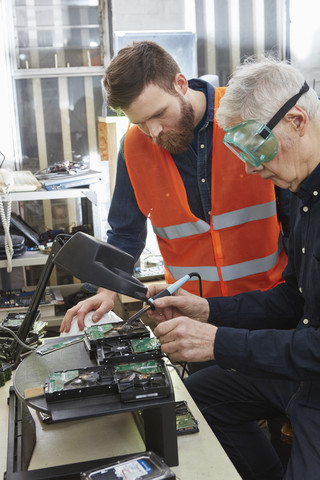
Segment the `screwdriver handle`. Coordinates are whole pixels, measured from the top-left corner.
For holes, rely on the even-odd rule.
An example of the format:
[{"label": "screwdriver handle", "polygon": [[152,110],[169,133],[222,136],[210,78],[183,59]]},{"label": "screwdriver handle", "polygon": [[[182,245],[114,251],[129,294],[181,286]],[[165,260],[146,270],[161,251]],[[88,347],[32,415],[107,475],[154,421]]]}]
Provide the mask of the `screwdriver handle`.
[{"label": "screwdriver handle", "polygon": [[147,301],[148,305],[150,305],[150,307],[153,311],[155,309],[154,302],[156,299],[167,296],[170,296],[181,287],[184,283],[188,281],[191,277],[189,274],[187,274],[176,282],[154,296],[149,298]]}]

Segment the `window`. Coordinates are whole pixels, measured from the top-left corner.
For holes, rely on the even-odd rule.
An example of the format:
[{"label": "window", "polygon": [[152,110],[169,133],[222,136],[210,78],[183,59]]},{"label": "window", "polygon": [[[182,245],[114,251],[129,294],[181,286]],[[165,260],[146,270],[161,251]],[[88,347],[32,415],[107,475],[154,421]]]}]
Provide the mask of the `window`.
[{"label": "window", "polygon": [[12,7],[14,50],[14,56],[12,68],[16,101],[16,107],[22,163],[22,168],[29,168],[34,171],[43,169],[55,162],[70,161],[80,156],[89,159],[96,156],[98,150],[96,118],[102,113],[103,101],[101,86],[103,71],[101,56],[101,40],[99,20],[99,0],[15,0]]},{"label": "window", "polygon": [[[55,163],[74,162],[82,162],[93,170],[102,170],[106,162],[100,162],[98,139],[98,117],[103,114],[103,98],[101,82],[103,74],[104,51],[107,41],[103,37],[103,33],[106,28],[103,24],[104,12],[100,12],[100,2],[96,0],[13,0],[2,5],[7,20],[9,56],[13,95],[15,106],[15,169],[30,169],[33,173],[44,170]],[[90,209],[86,208],[87,199],[64,199],[55,200],[20,202],[12,208],[22,215],[26,222],[41,233],[49,229],[64,228],[67,233],[72,227],[92,221]],[[104,201],[99,212],[105,222],[108,206]],[[58,279],[58,283],[65,283]]]}]

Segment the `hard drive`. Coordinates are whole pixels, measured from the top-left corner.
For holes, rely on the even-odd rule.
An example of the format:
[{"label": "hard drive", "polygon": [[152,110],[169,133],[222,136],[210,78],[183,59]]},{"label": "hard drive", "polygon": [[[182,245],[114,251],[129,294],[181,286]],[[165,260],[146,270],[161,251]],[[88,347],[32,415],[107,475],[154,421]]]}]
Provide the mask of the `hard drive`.
[{"label": "hard drive", "polygon": [[140,480],[175,480],[176,476],[168,466],[163,461],[159,456],[152,452],[146,452],[143,454],[139,454],[113,464],[102,468],[81,473],[81,479],[84,480]]},{"label": "hard drive", "polygon": [[195,418],[190,410],[186,401],[181,401],[175,403],[176,411],[176,425],[177,435],[182,435],[195,433],[199,432],[198,422]]},{"label": "hard drive", "polygon": [[102,394],[112,394],[117,393],[117,387],[114,376],[114,372],[112,368],[107,366],[102,367],[90,367],[77,369],[52,372],[47,379],[44,387],[45,397],[48,402],[56,401]]},{"label": "hard drive", "polygon": [[84,334],[84,341],[86,349],[90,352],[90,358],[94,358],[97,348],[108,343],[109,340],[141,338],[150,337],[150,331],[139,318],[132,323],[122,322],[98,325],[93,325],[85,329]]},{"label": "hard drive", "polygon": [[154,337],[150,338],[135,338],[130,340],[128,339],[109,339],[108,341],[104,341],[103,345],[97,347],[96,358],[98,365],[109,364],[129,363],[134,362],[140,362],[160,358],[163,356],[159,341]]},{"label": "hard drive", "polygon": [[165,366],[162,360],[150,360],[150,361],[131,363],[129,364],[115,365],[115,376],[120,396],[120,400],[123,402],[128,402],[145,400],[149,400],[153,398],[162,398],[170,396],[170,384],[168,374]]}]

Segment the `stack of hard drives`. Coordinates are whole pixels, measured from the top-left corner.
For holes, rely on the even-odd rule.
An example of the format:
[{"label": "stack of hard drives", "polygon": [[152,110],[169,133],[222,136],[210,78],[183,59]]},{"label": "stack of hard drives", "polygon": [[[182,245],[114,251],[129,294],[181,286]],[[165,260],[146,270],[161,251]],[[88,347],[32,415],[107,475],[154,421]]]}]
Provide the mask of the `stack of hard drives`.
[{"label": "stack of hard drives", "polygon": [[138,319],[131,323],[121,322],[92,326],[85,329],[84,334],[84,344],[90,358],[95,359],[97,366],[51,373],[45,384],[45,397],[48,402],[108,393],[119,394],[121,402],[128,402],[168,397],[170,393],[170,385],[168,373],[164,363],[160,345],[157,339],[150,335],[150,331],[139,318]]},{"label": "stack of hard drives", "polygon": [[[27,312],[9,312],[6,316],[0,323],[0,344],[10,345],[10,342],[13,341],[13,336],[11,332],[17,334],[21,325],[25,319]],[[41,311],[37,310],[33,323],[30,330],[27,335],[25,342],[29,347],[31,346],[36,347],[40,343],[39,339],[44,336],[47,325],[47,322],[40,321],[40,312]],[[23,348],[22,353],[28,352],[28,348]]]}]

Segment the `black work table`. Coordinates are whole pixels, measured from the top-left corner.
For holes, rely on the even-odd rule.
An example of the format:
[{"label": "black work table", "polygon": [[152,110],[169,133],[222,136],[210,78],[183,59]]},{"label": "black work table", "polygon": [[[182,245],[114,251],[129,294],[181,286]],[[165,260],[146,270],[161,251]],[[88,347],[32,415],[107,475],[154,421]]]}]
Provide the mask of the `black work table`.
[{"label": "black work table", "polygon": [[[102,459],[144,451],[148,449],[156,451],[164,457],[179,479],[188,480],[207,479],[236,480],[240,478],[217,440],[194,403],[176,372],[172,368],[171,375],[174,393],[167,399],[150,400],[136,403],[120,404],[116,396],[105,395],[60,403],[71,404],[62,406],[56,401],[54,409],[41,397],[25,400],[35,424],[37,441],[31,459],[28,471],[97,459]],[[20,364],[15,373],[13,381],[17,395],[24,399],[24,392],[26,388],[36,387],[43,383],[50,370],[59,370],[86,367],[96,363],[89,359],[82,342],[42,357],[34,352]],[[199,422],[200,433],[178,437],[178,443],[173,433],[172,417],[174,400],[187,400],[193,414]],[[7,428],[8,412],[4,405],[11,381],[0,389],[0,427],[4,433]],[[146,427],[144,443],[132,415],[133,410],[147,412],[144,420]],[[0,472],[7,469],[5,458],[6,446],[6,435],[2,435],[0,454]],[[39,413],[51,414],[54,424],[42,423]]]}]

